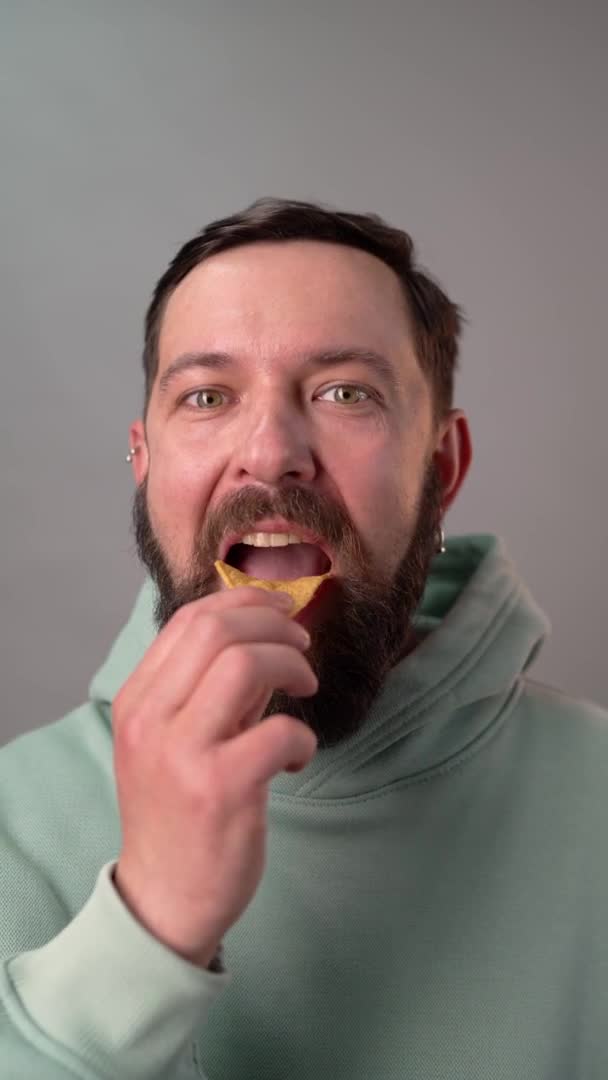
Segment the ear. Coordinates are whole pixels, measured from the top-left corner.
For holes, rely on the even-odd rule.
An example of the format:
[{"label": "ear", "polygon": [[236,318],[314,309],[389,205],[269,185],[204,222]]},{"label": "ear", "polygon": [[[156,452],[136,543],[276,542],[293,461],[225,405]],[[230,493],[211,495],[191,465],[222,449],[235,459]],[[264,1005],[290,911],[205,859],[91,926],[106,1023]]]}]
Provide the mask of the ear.
[{"label": "ear", "polygon": [[444,493],[442,505],[444,515],[454,500],[469,470],[472,460],[472,442],[467,418],[461,409],[451,410],[447,418],[440,424],[440,432],[433,457],[439,471]]},{"label": "ear", "polygon": [[149,462],[148,451],[143,421],[139,419],[131,424],[129,430],[130,444],[129,442],[130,449],[135,449],[131,464],[136,484],[138,488],[147,476]]}]

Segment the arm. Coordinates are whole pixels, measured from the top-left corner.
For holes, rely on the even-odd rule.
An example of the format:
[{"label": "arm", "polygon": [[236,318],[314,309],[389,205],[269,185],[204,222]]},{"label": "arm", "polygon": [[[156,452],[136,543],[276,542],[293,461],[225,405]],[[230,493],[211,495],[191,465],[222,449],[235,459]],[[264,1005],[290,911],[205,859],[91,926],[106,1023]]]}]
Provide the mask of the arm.
[{"label": "arm", "polygon": [[45,1080],[117,1080],[179,1080],[196,1074],[187,1068],[191,1044],[209,1006],[231,979],[228,973],[216,973],[196,967],[157,940],[131,915],[112,883],[112,862],[101,869],[93,892],[77,916],[45,945],[7,958],[0,966],[0,1060],[10,1080],[30,1080],[35,1076]]}]

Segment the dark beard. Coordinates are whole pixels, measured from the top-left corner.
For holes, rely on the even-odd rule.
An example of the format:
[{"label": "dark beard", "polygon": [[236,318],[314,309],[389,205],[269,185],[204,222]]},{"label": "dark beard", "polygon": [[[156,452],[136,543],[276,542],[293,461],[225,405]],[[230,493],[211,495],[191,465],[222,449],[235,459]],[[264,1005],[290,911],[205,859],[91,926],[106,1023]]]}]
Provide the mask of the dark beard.
[{"label": "dark beard", "polygon": [[392,579],[385,576],[353,528],[343,507],[306,488],[285,488],[272,495],[257,487],[243,488],[209,515],[187,574],[175,582],[153,529],[148,509],[146,480],[135,492],[132,515],[138,556],[158,587],[154,616],[159,631],[182,606],[219,590],[219,578],[213,565],[221,539],[227,530],[254,531],[247,527],[263,517],[279,516],[312,529],[325,538],[340,564],[340,578],[331,580],[331,601],[311,628],[311,646],[306,655],[319,681],[319,691],[311,698],[292,698],[281,690],[273,691],[262,717],[284,712],[305,722],[316,735],[319,748],[332,748],[352,736],[362,727],[389,671],[416,644],[411,621],[422,599],[432,559],[436,552],[443,491],[435,464],[429,464],[412,537]]}]

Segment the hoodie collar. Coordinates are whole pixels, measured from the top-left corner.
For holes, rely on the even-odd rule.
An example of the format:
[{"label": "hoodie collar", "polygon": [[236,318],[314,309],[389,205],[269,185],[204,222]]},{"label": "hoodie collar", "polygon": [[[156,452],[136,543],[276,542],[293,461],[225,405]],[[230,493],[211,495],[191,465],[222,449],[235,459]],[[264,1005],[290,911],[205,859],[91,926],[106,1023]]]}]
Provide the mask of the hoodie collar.
[{"label": "hoodie collar", "polygon": [[[319,750],[301,773],[279,773],[270,784],[271,795],[319,799],[364,797],[390,784],[426,779],[431,771],[449,768],[491,734],[521,693],[523,674],[536,658],[551,629],[549,620],[534,600],[509,557],[503,539],[488,533],[448,537],[445,552],[434,556],[423,596],[413,622],[421,643],[391,670],[361,729],[335,748]],[[153,616],[155,588],[150,579],[145,580],[130,617],[90,685],[90,695],[109,726],[111,701],[157,636]]]}]

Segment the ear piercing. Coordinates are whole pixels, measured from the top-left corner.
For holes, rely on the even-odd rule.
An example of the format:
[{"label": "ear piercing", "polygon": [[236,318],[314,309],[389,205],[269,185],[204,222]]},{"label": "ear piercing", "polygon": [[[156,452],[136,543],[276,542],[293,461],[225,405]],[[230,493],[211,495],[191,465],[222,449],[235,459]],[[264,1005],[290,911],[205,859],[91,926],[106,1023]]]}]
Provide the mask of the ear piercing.
[{"label": "ear piercing", "polygon": [[[437,553],[446,553],[445,538],[445,532],[441,524],[438,529],[438,535],[436,539],[437,545]],[[129,452],[125,459],[127,463],[132,463],[134,456],[139,450],[139,446],[135,446],[130,448]]]}]

